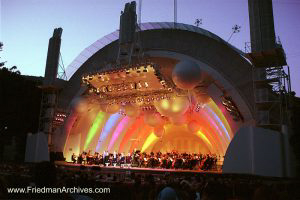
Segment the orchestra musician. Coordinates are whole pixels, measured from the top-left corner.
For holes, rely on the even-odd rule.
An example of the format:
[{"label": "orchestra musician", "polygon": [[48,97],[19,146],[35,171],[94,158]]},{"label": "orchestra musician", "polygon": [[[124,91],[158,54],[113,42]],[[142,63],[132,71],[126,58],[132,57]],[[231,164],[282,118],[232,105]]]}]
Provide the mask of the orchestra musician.
[{"label": "orchestra musician", "polygon": [[91,151],[90,149],[86,155],[86,158],[87,164],[92,164],[93,160],[93,156],[91,155]]},{"label": "orchestra musician", "polygon": [[131,164],[132,159],[131,156],[130,152],[128,152],[128,153],[125,160],[126,162],[126,164]]},{"label": "orchestra musician", "polygon": [[90,149],[88,153],[84,151],[77,157],[73,152],[71,158],[73,163],[84,164],[94,164],[98,165],[108,163],[111,165],[116,164],[119,166],[123,164],[134,164],[131,166],[142,167],[148,167],[155,168],[157,167],[170,169],[171,168],[175,169],[208,170],[217,169],[216,167],[218,159],[218,155],[206,154],[198,154],[194,153],[192,154],[184,153],[180,153],[173,151],[170,153],[165,153],[157,152],[155,155],[152,151],[150,154],[144,153],[146,152],[141,153],[141,151],[134,149],[133,154],[129,152],[125,156],[124,152],[119,154],[115,151],[110,154],[107,150],[102,154],[95,152],[92,156]]},{"label": "orchestra musician", "polygon": [[109,162],[109,155],[108,151],[104,151],[104,164]]},{"label": "orchestra musician", "polygon": [[74,165],[76,163],[77,159],[76,155],[75,154],[74,152],[71,157],[71,159]]},{"label": "orchestra musician", "polygon": [[115,150],[113,153],[113,158],[112,163],[117,163],[117,152]]},{"label": "orchestra musician", "polygon": [[97,152],[95,152],[93,158],[92,159],[92,163],[96,164],[97,166],[99,163],[99,153]]},{"label": "orchestra musician", "polygon": [[119,162],[120,166],[122,164],[125,164],[125,157],[124,153],[121,153],[120,159]]},{"label": "orchestra musician", "polygon": [[[81,158],[82,156],[82,161],[84,165],[87,163],[87,153],[85,152],[83,152]],[[80,164],[82,164],[81,162]]]},{"label": "orchestra musician", "polygon": [[103,155],[99,153],[98,158],[98,163],[99,165],[104,164],[104,162]]}]

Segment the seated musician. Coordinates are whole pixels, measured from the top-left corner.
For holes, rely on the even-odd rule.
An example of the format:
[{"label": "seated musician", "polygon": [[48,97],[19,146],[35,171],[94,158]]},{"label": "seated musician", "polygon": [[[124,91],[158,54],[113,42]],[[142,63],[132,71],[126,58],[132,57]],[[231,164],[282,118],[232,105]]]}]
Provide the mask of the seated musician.
[{"label": "seated musician", "polygon": [[158,167],[161,167],[162,163],[162,158],[160,157],[158,157]]},{"label": "seated musician", "polygon": [[104,166],[104,159],[102,154],[99,154],[98,160],[99,158],[99,164],[103,164]]},{"label": "seated musician", "polygon": [[98,154],[100,153],[96,152],[95,151],[93,158],[93,163],[97,165],[99,164],[99,158]]},{"label": "seated musician", "polygon": [[143,159],[143,167],[147,167],[148,163],[148,158],[146,154],[144,154]]},{"label": "seated musician", "polygon": [[109,162],[109,155],[108,151],[104,151],[104,156],[103,154],[104,158],[104,164]]},{"label": "seated musician", "polygon": [[131,164],[132,158],[131,159],[131,155],[128,151],[128,155],[126,157],[126,164]]},{"label": "seated musician", "polygon": [[182,165],[183,161],[180,155],[179,157],[177,157],[175,161],[174,168],[177,169],[182,168]]},{"label": "seated musician", "polygon": [[108,156],[108,162],[111,167],[113,164],[113,154],[109,153]]},{"label": "seated musician", "polygon": [[162,168],[167,168],[167,164],[168,160],[167,161],[167,156],[164,156],[162,160],[161,167]]},{"label": "seated musician", "polygon": [[120,161],[120,165],[125,163],[125,157],[124,153],[121,153],[120,159],[119,163]]},{"label": "seated musician", "polygon": [[76,155],[73,153],[71,157],[71,159],[74,165],[76,163],[77,159]]},{"label": "seated musician", "polygon": [[113,153],[113,158],[112,163],[117,163],[117,152],[115,150]]},{"label": "seated musician", "polygon": [[168,157],[167,164],[166,168],[169,169],[172,167],[173,159],[172,157]]},{"label": "seated musician", "polygon": [[82,164],[82,155],[81,153],[78,157],[77,162],[78,164]]},{"label": "seated musician", "polygon": [[139,162],[138,166],[141,167],[144,165],[144,154],[140,154],[139,159],[138,157],[138,162]]},{"label": "seated musician", "polygon": [[138,152],[135,148],[134,152],[133,156],[132,154],[133,157],[131,161],[132,166],[134,167],[138,167],[139,165],[139,150]]},{"label": "seated musician", "polygon": [[90,149],[86,155],[87,164],[92,164],[93,160],[93,157],[91,151]]},{"label": "seated musician", "polygon": [[82,161],[84,165],[87,163],[87,157],[86,152],[83,152],[82,155]]},{"label": "seated musician", "polygon": [[160,165],[160,161],[158,156],[154,156],[154,167],[158,167]]}]

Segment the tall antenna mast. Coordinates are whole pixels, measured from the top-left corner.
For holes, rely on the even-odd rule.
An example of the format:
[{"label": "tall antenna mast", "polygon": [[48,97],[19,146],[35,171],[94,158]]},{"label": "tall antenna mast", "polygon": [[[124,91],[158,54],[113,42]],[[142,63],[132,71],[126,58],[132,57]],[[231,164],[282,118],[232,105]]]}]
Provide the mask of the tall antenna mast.
[{"label": "tall antenna mast", "polygon": [[141,22],[141,16],[142,4],[142,0],[139,0],[138,14],[138,24],[140,28]]},{"label": "tall antenna mast", "polygon": [[241,28],[242,27],[238,25],[234,25],[232,28],[232,32],[228,40],[226,41],[229,42],[232,37],[234,33],[239,33]]},{"label": "tall antenna mast", "polygon": [[174,23],[177,23],[177,0],[174,0]]}]

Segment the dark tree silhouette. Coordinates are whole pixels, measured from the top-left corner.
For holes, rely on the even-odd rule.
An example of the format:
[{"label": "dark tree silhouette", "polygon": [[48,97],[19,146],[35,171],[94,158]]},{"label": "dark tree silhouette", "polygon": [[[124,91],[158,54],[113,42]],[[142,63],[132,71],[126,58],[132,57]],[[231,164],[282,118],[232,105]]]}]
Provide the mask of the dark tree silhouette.
[{"label": "dark tree silhouette", "polygon": [[[7,71],[7,70],[12,73],[17,75],[21,75],[21,73],[18,69],[17,71],[17,66],[13,66],[10,68],[9,69],[6,67],[5,66],[6,61],[1,61],[0,64],[0,69]],[[0,53],[3,49],[3,44],[4,43],[0,42]]]}]

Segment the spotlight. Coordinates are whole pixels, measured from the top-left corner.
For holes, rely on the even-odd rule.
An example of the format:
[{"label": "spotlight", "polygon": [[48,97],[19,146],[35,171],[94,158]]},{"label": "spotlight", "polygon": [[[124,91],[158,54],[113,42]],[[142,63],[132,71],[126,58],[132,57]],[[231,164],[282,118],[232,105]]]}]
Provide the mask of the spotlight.
[{"label": "spotlight", "polygon": [[148,88],[149,84],[146,82],[144,83],[146,88]]},{"label": "spotlight", "polygon": [[135,89],[135,83],[130,83],[130,89]]},{"label": "spotlight", "polygon": [[142,88],[142,84],[140,82],[138,83],[137,84],[137,88],[135,89],[141,89]]}]

